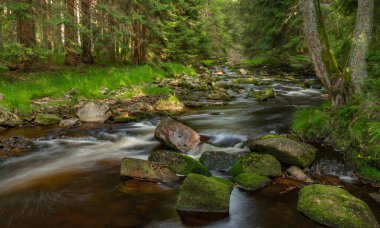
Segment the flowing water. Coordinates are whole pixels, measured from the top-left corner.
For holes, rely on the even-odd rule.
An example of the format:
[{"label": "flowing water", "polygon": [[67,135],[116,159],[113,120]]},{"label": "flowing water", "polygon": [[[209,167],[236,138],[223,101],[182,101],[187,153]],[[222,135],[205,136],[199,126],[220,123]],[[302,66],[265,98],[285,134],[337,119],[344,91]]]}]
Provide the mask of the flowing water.
[{"label": "flowing water", "polygon": [[[154,129],[160,119],[154,119],[137,123],[113,125],[88,125],[81,129],[65,130],[47,129],[42,133],[34,128],[23,130],[25,135],[37,134],[43,137],[37,141],[38,148],[23,156],[8,158],[0,161],[0,227],[221,227],[319,227],[296,210],[297,192],[285,182],[275,182],[270,186],[254,193],[250,193],[234,189],[231,195],[230,216],[221,220],[211,221],[179,217],[174,208],[179,191],[178,187],[134,180],[122,181],[119,177],[120,160],[124,157],[147,159],[149,153],[160,146],[153,136]],[[267,86],[273,88],[280,94],[274,99],[259,103],[243,94],[239,95],[237,99],[224,106],[200,108],[179,117],[181,121],[192,127],[208,140],[203,150],[217,149],[232,152],[246,150],[245,143],[249,137],[258,137],[268,133],[284,133],[288,131],[293,112],[298,108],[303,107],[315,106],[321,103],[320,95],[321,91],[314,89],[305,89],[290,81],[276,81],[271,77],[264,77],[260,80],[273,82]],[[375,214],[380,215],[380,205],[368,197],[368,193],[375,190],[362,187],[352,175],[352,166],[343,161],[339,153],[330,149],[322,148],[315,163],[311,167],[315,172],[339,176],[339,184],[351,186],[355,194],[367,201]],[[246,89],[259,89],[263,86],[243,85]],[[238,76],[230,73],[225,77],[225,81]]]}]

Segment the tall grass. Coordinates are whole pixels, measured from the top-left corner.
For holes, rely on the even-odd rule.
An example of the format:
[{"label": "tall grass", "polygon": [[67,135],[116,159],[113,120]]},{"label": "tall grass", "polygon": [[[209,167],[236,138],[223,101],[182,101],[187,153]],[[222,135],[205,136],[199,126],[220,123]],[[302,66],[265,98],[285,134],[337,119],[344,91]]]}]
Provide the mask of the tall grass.
[{"label": "tall grass", "polygon": [[[129,67],[89,67],[77,69],[67,69],[52,73],[31,73],[19,76],[16,79],[10,76],[0,77],[0,92],[4,95],[4,99],[0,103],[0,104],[21,114],[26,114],[35,110],[31,100],[45,97],[58,98],[64,98],[65,93],[71,91],[75,91],[75,95],[71,99],[66,101],[67,103],[74,102],[80,97],[85,97],[91,99],[103,98],[106,96],[101,93],[100,88],[105,87],[110,90],[116,90],[122,87],[138,86],[144,94],[167,94],[170,92],[168,88],[160,88],[149,85],[153,80],[167,77],[174,74],[194,72],[193,70],[178,64],[166,64],[165,70],[148,65]],[[133,92],[131,88],[131,96],[133,96]]]}]

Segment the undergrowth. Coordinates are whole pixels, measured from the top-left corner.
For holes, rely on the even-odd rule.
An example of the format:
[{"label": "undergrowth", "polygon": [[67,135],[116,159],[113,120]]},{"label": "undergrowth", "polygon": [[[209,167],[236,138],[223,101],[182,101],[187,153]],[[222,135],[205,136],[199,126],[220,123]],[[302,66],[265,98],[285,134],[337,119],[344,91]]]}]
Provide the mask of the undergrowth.
[{"label": "undergrowth", "polygon": [[46,97],[55,98],[64,98],[68,92],[75,91],[70,100],[63,101],[62,103],[76,103],[79,97],[84,97],[90,99],[99,99],[107,97],[101,92],[101,88],[106,88],[110,91],[120,89],[121,87],[132,88],[127,92],[126,97],[133,97],[137,93],[141,93],[147,95],[166,94],[170,94],[170,89],[166,87],[159,87],[151,85],[154,80],[174,76],[182,73],[191,74],[195,74],[195,70],[179,64],[165,63],[159,68],[148,65],[128,67],[88,67],[73,69],[65,69],[55,72],[41,72],[22,74],[18,74],[17,77],[10,74],[4,75],[0,78],[0,92],[4,95],[4,99],[0,101],[0,105],[4,106],[17,113],[23,115],[30,113],[34,111],[33,100]]}]

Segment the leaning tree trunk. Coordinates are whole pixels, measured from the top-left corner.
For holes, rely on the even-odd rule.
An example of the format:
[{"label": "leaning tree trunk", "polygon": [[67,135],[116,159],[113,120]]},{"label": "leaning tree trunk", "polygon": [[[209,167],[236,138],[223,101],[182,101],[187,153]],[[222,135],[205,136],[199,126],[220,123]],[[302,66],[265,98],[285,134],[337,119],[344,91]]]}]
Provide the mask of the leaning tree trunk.
[{"label": "leaning tree trunk", "polygon": [[34,19],[32,4],[34,2],[31,0],[18,0],[15,2],[19,3],[24,4],[27,6],[26,8],[21,10],[17,10],[16,14],[17,20],[17,36],[20,44],[25,47],[32,47],[36,45],[37,44],[36,37],[36,27]]},{"label": "leaning tree trunk", "polygon": [[76,65],[77,63],[77,55],[75,49],[77,35],[76,37],[76,30],[75,26],[76,22],[75,7],[75,0],[65,0],[67,12],[70,17],[70,21],[65,23],[65,45],[66,55],[65,64],[68,65]]},{"label": "leaning tree trunk", "polygon": [[85,31],[81,32],[82,50],[82,62],[88,64],[93,64],[94,61],[93,58],[91,50],[92,46],[91,35],[91,13],[90,9],[92,0],[81,0],[81,22],[85,29]]},{"label": "leaning tree trunk", "polygon": [[368,76],[367,67],[366,56],[371,38],[372,28],[373,28],[374,8],[374,0],[358,0],[358,8],[354,33],[353,44],[350,55],[350,59],[349,68],[351,76],[351,81],[354,92],[362,92],[362,88],[365,80]]},{"label": "leaning tree trunk", "polygon": [[319,0],[302,0],[301,3],[300,8],[303,15],[304,25],[304,30],[305,38],[308,44],[309,50],[314,67],[316,75],[320,80],[329,93],[334,108],[345,102],[345,80],[332,53],[331,52],[325,28],[320,7]]}]

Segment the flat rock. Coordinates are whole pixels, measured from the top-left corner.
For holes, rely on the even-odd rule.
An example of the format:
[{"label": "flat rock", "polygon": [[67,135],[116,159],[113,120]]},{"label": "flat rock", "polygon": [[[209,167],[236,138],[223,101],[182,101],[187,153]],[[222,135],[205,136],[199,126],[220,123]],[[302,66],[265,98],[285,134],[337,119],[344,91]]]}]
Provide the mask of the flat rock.
[{"label": "flat rock", "polygon": [[120,176],[124,177],[131,178],[150,181],[157,182],[163,182],[167,183],[179,181],[179,177],[172,171],[168,168],[160,164],[155,162],[136,159],[128,158],[123,158],[121,164]]},{"label": "flat rock", "polygon": [[316,149],[311,145],[304,143],[281,137],[277,137],[273,138],[269,138],[256,140],[249,140],[248,145],[251,151],[260,153],[269,154],[277,158],[281,162],[285,164],[298,166],[301,167],[307,167],[314,161],[316,154]]},{"label": "flat rock", "polygon": [[229,153],[222,151],[207,151],[203,153],[202,154],[199,160],[199,161],[209,169],[212,170],[226,170],[230,168],[233,165],[243,156],[248,154],[248,152],[239,152]]},{"label": "flat rock", "polygon": [[47,126],[50,125],[59,124],[61,122],[61,118],[58,116],[54,114],[38,114],[35,119],[35,123],[40,124],[38,125],[43,125]]},{"label": "flat rock", "polygon": [[267,154],[251,153],[242,157],[229,169],[228,174],[232,176],[237,176],[242,173],[255,173],[260,175],[267,176],[275,177],[281,174],[281,165],[279,161],[274,157]]},{"label": "flat rock", "polygon": [[80,126],[82,124],[80,120],[78,118],[72,117],[74,118],[66,119],[62,120],[59,125],[61,127],[69,128],[71,127]]}]

